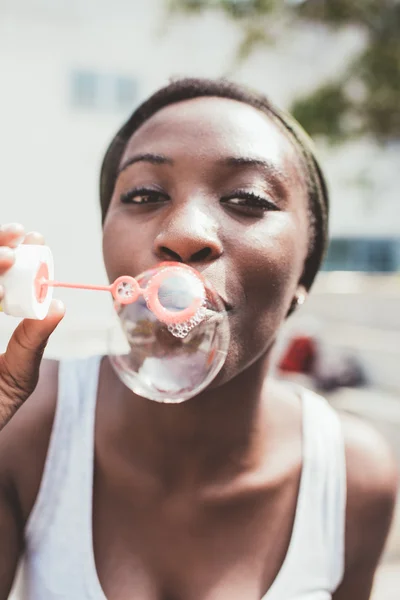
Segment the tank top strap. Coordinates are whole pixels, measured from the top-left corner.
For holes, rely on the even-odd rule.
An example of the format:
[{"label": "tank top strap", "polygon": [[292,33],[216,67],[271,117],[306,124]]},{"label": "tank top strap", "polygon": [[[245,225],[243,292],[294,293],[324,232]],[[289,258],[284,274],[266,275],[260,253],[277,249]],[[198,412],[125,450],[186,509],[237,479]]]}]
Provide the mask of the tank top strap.
[{"label": "tank top strap", "polygon": [[305,428],[306,432],[305,450],[309,467],[307,474],[310,488],[307,520],[311,521],[314,510],[315,526],[320,531],[320,542],[325,549],[327,563],[329,567],[329,580],[331,589],[335,590],[343,579],[345,563],[345,535],[347,487],[345,445],[343,435],[342,426],[339,416],[326,399],[308,390],[303,390]]},{"label": "tank top strap", "polygon": [[302,402],[303,438],[303,461],[299,492],[291,540],[285,560],[277,577],[264,599],[269,600],[280,600],[281,598],[328,599],[337,588],[343,576],[344,568],[344,540],[346,497],[346,480],[344,450],[340,421],[338,416],[325,399],[305,389],[299,389]]},{"label": "tank top strap", "polygon": [[75,360],[64,360],[59,363],[57,404],[45,465],[37,498],[25,528],[25,536],[31,550],[35,549],[51,526],[56,513],[66,501],[73,502],[72,493],[78,501],[76,515],[82,514],[82,506],[86,506],[92,494],[92,477],[89,476],[93,469],[94,424],[97,394],[98,380],[101,357],[95,356],[87,359]]}]

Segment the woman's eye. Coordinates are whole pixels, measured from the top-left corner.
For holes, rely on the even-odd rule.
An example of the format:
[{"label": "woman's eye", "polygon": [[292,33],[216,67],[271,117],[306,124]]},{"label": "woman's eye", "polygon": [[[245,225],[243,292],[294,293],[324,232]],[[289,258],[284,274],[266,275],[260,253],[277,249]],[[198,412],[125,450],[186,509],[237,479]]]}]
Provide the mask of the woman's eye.
[{"label": "woman's eye", "polygon": [[257,214],[263,213],[267,211],[275,211],[280,210],[274,202],[266,198],[252,192],[243,192],[237,192],[228,197],[221,198],[221,202],[229,207],[241,209],[242,212]]},{"label": "woman's eye", "polygon": [[141,205],[148,204],[161,203],[166,201],[170,198],[165,194],[156,190],[146,189],[137,189],[121,194],[120,198],[121,202],[127,204],[134,204]]}]

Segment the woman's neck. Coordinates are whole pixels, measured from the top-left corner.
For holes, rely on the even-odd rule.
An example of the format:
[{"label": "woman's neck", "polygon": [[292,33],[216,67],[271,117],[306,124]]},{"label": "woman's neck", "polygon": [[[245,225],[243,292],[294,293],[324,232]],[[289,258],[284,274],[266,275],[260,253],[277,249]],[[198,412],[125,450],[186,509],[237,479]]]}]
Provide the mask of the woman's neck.
[{"label": "woman's neck", "polygon": [[110,416],[110,434],[119,451],[137,466],[153,473],[169,487],[179,485],[225,479],[256,467],[265,451],[266,421],[263,417],[268,403],[264,402],[266,374],[268,367],[268,358],[264,357],[230,381],[216,388],[208,389],[197,396],[181,404],[161,404],[136,396],[120,382],[108,361],[103,362],[101,392],[109,405],[111,395],[107,390],[112,391],[112,412]]}]

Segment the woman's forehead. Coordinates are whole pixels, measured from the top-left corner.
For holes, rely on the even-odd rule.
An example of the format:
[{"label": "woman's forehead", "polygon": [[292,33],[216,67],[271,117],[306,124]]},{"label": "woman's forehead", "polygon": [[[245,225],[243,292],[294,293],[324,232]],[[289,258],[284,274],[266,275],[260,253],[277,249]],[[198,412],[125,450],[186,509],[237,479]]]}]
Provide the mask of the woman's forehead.
[{"label": "woman's forehead", "polygon": [[248,157],[264,159],[282,166],[292,161],[299,167],[299,158],[292,142],[283,130],[271,117],[250,105],[231,99],[211,97],[201,97],[172,104],[161,109],[145,122],[131,137],[126,147],[122,161],[137,153],[155,153],[177,158],[182,154],[214,156],[220,158],[226,156]]}]

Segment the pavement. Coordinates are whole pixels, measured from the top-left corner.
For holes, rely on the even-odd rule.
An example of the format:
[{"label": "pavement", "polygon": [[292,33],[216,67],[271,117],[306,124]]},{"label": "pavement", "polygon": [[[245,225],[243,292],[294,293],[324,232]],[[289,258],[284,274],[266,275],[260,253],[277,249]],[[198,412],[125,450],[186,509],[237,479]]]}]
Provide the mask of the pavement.
[{"label": "pavement", "polygon": [[371,600],[399,600],[400,596],[400,561],[390,564],[383,564],[378,571],[376,576],[374,589]]}]

